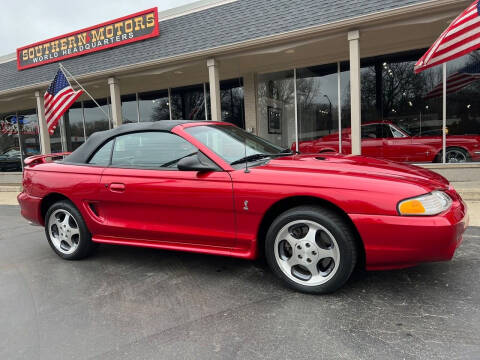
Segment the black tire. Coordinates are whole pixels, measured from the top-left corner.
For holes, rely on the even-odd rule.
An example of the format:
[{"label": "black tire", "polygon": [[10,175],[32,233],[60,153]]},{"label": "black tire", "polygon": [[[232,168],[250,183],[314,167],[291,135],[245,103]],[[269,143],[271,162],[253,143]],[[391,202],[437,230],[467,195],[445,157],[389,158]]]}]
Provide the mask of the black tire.
[{"label": "black tire", "polygon": [[[90,255],[95,250],[97,246],[91,239],[91,235],[79,210],[68,200],[64,200],[54,203],[48,210],[45,217],[45,231],[48,242],[57,255],[66,260],[80,260]],[[67,211],[73,218],[78,226],[79,234],[78,241],[76,244],[76,248],[72,253],[66,254],[59,250],[54,244],[50,236],[50,232],[49,230],[51,215],[58,210]]]},{"label": "black tire", "polygon": [[[465,157],[465,161],[458,161],[458,163],[470,162],[471,161],[470,154],[465,149],[458,147],[447,147],[446,151],[447,157],[447,159],[448,159],[449,152],[455,151],[461,153]],[[434,160],[435,163],[441,163],[443,160],[443,151],[440,151],[437,155]],[[449,161],[447,160],[447,163],[451,163]]]},{"label": "black tire", "polygon": [[[334,292],[345,284],[349,278],[357,262],[358,252],[355,234],[350,225],[340,216],[334,211],[318,206],[299,206],[286,211],[278,216],[271,225],[267,233],[265,241],[265,256],[272,271],[290,287],[301,292],[315,294],[324,294]],[[293,280],[282,271],[278,262],[283,260],[277,260],[275,253],[275,243],[277,235],[289,224],[300,220],[304,220],[313,222],[318,224],[330,232],[338,246],[339,257],[338,266],[335,273],[331,276],[329,280],[319,285],[305,285],[302,280],[297,279]]]}]

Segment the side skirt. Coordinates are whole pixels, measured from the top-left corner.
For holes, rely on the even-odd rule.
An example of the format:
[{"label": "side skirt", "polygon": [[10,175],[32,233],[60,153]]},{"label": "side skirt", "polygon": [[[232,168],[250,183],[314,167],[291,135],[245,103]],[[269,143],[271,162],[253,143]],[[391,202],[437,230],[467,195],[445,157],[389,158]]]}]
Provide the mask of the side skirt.
[{"label": "side skirt", "polygon": [[117,245],[123,245],[149,248],[170,250],[190,252],[214,255],[227,256],[246,259],[254,259],[255,255],[252,251],[245,251],[245,249],[229,248],[218,247],[184,243],[175,243],[158,241],[131,239],[108,237],[92,236],[92,241],[98,243]]}]

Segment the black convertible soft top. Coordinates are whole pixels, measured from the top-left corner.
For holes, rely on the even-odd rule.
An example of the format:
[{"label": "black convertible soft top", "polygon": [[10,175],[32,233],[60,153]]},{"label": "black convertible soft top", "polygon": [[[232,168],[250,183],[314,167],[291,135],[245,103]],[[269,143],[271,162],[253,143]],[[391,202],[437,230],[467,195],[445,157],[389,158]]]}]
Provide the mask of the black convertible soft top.
[{"label": "black convertible soft top", "polygon": [[63,162],[81,164],[87,163],[90,158],[97,149],[100,146],[116,136],[135,132],[152,131],[167,131],[169,132],[178,125],[201,122],[197,120],[163,120],[161,121],[151,122],[133,123],[125,124],[110,130],[96,132],[89,137],[86,142],[79,147],[64,159]]}]

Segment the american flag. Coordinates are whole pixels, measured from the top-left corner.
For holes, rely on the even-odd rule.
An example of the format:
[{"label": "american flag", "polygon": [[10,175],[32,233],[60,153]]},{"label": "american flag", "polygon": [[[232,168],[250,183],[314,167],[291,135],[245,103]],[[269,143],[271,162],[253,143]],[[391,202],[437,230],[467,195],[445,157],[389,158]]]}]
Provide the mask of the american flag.
[{"label": "american flag", "polygon": [[75,91],[70,84],[61,69],[59,69],[53,81],[47,90],[44,95],[45,109],[45,113],[48,130],[50,134],[53,134],[60,118],[82,94],[83,90]]},{"label": "american flag", "polygon": [[[450,75],[447,79],[447,94],[456,92],[460,90],[474,82],[480,80],[480,61],[476,61],[476,62],[468,65],[462,68],[456,72]],[[438,97],[443,95],[443,82],[441,82],[432,89],[424,98],[431,98]]]},{"label": "american flag", "polygon": [[435,66],[462,56],[476,49],[480,48],[480,2],[477,0],[471,5],[453,21],[450,25],[440,36],[431,47],[420,59],[415,66],[415,73],[418,73],[433,66]]}]

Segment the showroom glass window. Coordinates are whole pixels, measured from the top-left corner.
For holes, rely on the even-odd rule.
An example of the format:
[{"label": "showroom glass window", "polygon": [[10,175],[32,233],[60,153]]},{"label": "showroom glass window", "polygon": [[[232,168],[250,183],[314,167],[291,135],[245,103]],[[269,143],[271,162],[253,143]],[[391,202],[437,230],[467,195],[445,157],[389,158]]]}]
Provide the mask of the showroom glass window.
[{"label": "showroom glass window", "polygon": [[[244,95],[243,78],[236,78],[232,79],[220,80],[220,91],[221,113],[221,117],[222,121],[232,123],[241,128],[245,129]],[[207,110],[208,108],[207,120],[212,120],[211,114],[210,93],[209,83],[204,83],[207,102]]]},{"label": "showroom glass window", "polygon": [[447,148],[446,152],[447,162],[458,162],[463,160],[465,156],[467,161],[480,161],[480,55],[480,51],[476,51],[447,63]]},{"label": "showroom glass window", "polygon": [[222,121],[232,123],[241,128],[245,128],[244,100],[243,79],[239,78],[235,78],[237,79],[225,80],[220,81],[220,91],[221,105]]},{"label": "showroom glass window", "polygon": [[63,152],[62,140],[61,135],[61,130],[60,125],[61,127],[60,121],[62,120],[59,120],[58,124],[55,129],[53,133],[54,134],[50,134],[50,144],[51,152],[54,153],[58,153]]},{"label": "showroom glass window", "polygon": [[0,172],[13,171],[21,171],[21,156],[19,136],[18,137],[17,117],[15,113],[5,113],[0,115]]},{"label": "showroom glass window", "polygon": [[[442,71],[441,67],[430,69],[418,74],[414,73],[413,68],[415,63],[425,50],[414,51],[362,59],[361,64],[361,106],[362,128],[369,124],[390,123],[393,127],[387,126],[370,127],[362,131],[362,155],[383,158],[403,162],[427,162],[438,161],[441,150],[442,94],[435,90],[442,84]],[[342,153],[351,153],[350,124],[350,83],[349,62],[341,63],[341,71],[340,75],[341,91]],[[375,127],[375,132],[369,131]]]},{"label": "showroom glass window", "polygon": [[39,129],[38,122],[38,117],[35,109],[24,111],[20,111],[17,113],[18,119],[19,137],[21,144],[22,153],[23,159],[29,156],[35,155],[40,153]]},{"label": "showroom glass window", "polygon": [[189,86],[176,88],[171,88],[171,104],[172,120],[205,120],[205,97],[203,84]]},{"label": "showroom glass window", "polygon": [[85,140],[85,134],[82,102],[76,102],[64,115],[64,120],[65,124],[66,134],[67,151],[73,151],[81,145]]},{"label": "showroom glass window", "polygon": [[435,88],[442,85],[442,70],[440,66],[415,75],[413,70],[415,62],[422,56],[424,50],[384,56],[362,60],[361,78],[362,92],[362,124],[376,122],[387,122],[400,131],[404,130],[405,137],[397,137],[389,126],[383,126],[376,135],[370,134],[366,137],[362,136],[362,154],[403,162],[429,162],[436,161],[441,150],[442,122],[442,94],[433,92]]},{"label": "showroom glass window", "polygon": [[128,94],[130,95],[125,95],[121,96],[122,119],[123,124],[124,123],[131,123],[138,122],[137,99],[137,95],[135,94]]},{"label": "showroom glass window", "polygon": [[97,99],[97,101],[103,110],[103,111],[91,100],[83,102],[84,109],[85,123],[85,130],[87,138],[95,132],[100,131],[107,130],[111,128],[107,115],[111,113],[109,104],[107,99]]},{"label": "showroom glass window", "polygon": [[153,91],[149,92],[139,93],[138,97],[139,117],[141,122],[155,121],[164,120],[169,120],[170,118],[169,102],[168,95],[168,90],[161,90],[157,91]]},{"label": "showroom glass window", "polygon": [[338,64],[333,64],[297,69],[297,107],[298,129],[298,136],[300,144],[300,151],[305,152],[300,142],[313,140],[330,135],[331,141],[338,152]]},{"label": "showroom glass window", "polygon": [[265,74],[258,75],[257,104],[258,135],[275,144],[284,147],[290,147],[295,141],[295,116],[294,112],[295,108],[294,77],[293,70]]}]

